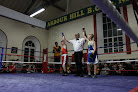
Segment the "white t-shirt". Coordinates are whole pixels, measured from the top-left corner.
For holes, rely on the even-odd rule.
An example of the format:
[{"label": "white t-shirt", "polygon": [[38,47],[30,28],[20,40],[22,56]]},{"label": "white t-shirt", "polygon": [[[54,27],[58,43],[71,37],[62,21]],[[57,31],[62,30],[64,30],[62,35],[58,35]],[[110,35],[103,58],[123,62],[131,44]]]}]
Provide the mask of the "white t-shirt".
[{"label": "white t-shirt", "polygon": [[76,52],[83,51],[84,45],[86,42],[87,41],[83,38],[79,38],[79,40],[73,39],[75,40],[69,40],[70,43],[73,44],[74,52]]}]

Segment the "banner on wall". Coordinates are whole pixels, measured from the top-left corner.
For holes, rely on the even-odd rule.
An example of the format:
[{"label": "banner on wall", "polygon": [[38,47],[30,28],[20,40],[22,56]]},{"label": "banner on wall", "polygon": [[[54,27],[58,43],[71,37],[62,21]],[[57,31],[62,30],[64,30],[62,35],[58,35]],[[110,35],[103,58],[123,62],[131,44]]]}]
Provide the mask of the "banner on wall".
[{"label": "banner on wall", "polygon": [[[103,12],[99,9],[97,9],[99,8],[95,5],[88,7],[74,12],[63,16],[57,18],[50,21],[46,22],[46,29],[48,29],[54,26],[56,26],[64,23],[78,19],[84,17],[98,13]],[[130,1],[128,0],[111,0],[113,4],[117,7],[119,7],[130,4]],[[138,3],[138,0],[137,1]]]}]

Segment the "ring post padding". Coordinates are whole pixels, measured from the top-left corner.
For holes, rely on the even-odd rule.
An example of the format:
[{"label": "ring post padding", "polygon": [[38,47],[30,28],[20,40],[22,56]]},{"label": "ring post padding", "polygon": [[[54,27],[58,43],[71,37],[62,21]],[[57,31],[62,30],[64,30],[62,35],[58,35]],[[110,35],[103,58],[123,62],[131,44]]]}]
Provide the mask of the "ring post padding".
[{"label": "ring post padding", "polygon": [[2,48],[1,55],[0,67],[0,71],[1,69],[3,57],[4,48]]},{"label": "ring post padding", "polygon": [[42,67],[43,65],[43,73],[48,73],[48,66],[47,68],[48,64],[48,48],[47,48],[43,50],[43,62]]}]

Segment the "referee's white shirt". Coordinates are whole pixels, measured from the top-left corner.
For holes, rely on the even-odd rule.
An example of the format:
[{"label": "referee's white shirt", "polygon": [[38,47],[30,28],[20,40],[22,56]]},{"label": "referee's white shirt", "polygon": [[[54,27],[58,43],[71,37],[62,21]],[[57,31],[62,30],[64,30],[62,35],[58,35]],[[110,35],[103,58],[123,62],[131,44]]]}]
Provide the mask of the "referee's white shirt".
[{"label": "referee's white shirt", "polygon": [[70,43],[73,44],[74,52],[76,52],[83,51],[84,45],[86,42],[87,41],[83,38],[79,38],[78,40],[74,39],[75,40],[69,40]]}]

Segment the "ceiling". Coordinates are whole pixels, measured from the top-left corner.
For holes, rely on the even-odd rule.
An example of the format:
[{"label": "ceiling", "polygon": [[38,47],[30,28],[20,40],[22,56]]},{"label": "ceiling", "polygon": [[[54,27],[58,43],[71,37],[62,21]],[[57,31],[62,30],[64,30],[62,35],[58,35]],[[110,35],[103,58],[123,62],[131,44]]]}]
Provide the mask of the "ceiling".
[{"label": "ceiling", "polygon": [[[29,15],[42,7],[44,7],[46,10],[43,12],[35,16],[35,18],[45,21],[48,21],[53,19],[59,17],[68,13],[70,13],[77,10],[93,5],[92,4],[90,0],[63,0],[0,0],[0,5],[2,5],[3,6],[19,12],[24,14]],[[67,5],[68,5],[68,11],[67,9]],[[67,3],[67,2],[68,1],[68,4]]]}]

